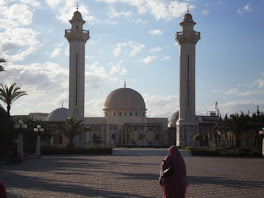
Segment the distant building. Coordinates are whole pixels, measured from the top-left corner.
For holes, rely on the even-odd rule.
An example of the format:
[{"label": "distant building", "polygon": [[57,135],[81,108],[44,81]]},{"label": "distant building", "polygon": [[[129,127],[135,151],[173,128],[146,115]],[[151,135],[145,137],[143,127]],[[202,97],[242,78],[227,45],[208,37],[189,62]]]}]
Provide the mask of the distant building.
[{"label": "distant building", "polygon": [[[179,146],[194,145],[193,136],[198,133],[202,134],[207,144],[213,144],[214,132],[214,127],[218,120],[218,112],[211,112],[209,116],[196,116],[195,111],[195,46],[200,37],[200,33],[193,30],[195,24],[190,13],[185,14],[181,23],[182,28],[182,32],[177,32],[176,39],[180,46],[180,67],[179,94],[180,102],[179,111],[175,112],[169,120],[166,118],[151,118],[147,117],[147,111],[144,99],[136,90],[126,87],[126,82],[123,88],[119,88],[114,90],[106,97],[103,109],[104,117],[84,117],[85,67],[85,44],[90,37],[89,31],[83,29],[84,21],[80,12],[76,10],[70,22],[72,26],[71,29],[65,30],[65,36],[69,43],[69,65],[70,69],[69,76],[69,109],[63,107],[56,109],[50,113],[30,113],[29,116],[34,120],[46,121],[51,126],[65,122],[68,117],[75,117],[83,120],[86,126],[92,130],[82,134],[75,138],[75,145],[82,146],[93,144],[111,145],[112,147],[121,146],[141,146],[160,147],[173,145],[177,144]],[[51,144],[66,144],[68,140],[60,133],[55,130],[53,138],[51,140]]]},{"label": "distant building", "polygon": [[46,121],[49,114],[50,113],[30,113],[29,116],[31,118],[35,121],[38,121],[36,120],[41,121]]}]

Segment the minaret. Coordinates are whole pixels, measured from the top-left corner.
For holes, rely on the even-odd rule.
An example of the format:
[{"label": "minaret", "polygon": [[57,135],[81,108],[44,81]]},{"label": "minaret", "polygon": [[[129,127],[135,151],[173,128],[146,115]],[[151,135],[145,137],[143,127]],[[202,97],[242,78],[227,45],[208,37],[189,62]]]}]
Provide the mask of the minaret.
[{"label": "minaret", "polygon": [[193,28],[196,23],[193,20],[191,15],[188,10],[186,14],[184,15],[183,20],[180,24],[182,28],[182,32],[177,32],[175,40],[178,42],[180,48],[179,61],[180,59],[179,68],[179,118],[176,124],[177,136],[176,144],[177,146],[192,145],[193,141],[192,142],[193,137],[198,131],[198,120],[195,113],[195,48],[196,44],[200,38],[200,32],[196,32]]},{"label": "minaret", "polygon": [[76,117],[82,119],[84,118],[84,105],[85,83],[85,45],[86,41],[90,38],[88,30],[83,30],[83,24],[86,22],[82,18],[82,16],[77,7],[77,11],[75,11],[71,20],[69,21],[72,25],[71,29],[65,30],[65,36],[69,43],[69,82],[69,113],[71,117]]}]

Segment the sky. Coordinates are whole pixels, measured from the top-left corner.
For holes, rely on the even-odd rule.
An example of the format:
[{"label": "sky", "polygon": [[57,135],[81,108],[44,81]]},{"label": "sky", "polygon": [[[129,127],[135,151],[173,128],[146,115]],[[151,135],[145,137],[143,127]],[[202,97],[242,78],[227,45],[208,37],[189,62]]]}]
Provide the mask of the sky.
[{"label": "sky", "polygon": [[214,111],[216,101],[221,115],[244,112],[254,113],[259,105],[259,110],[264,111],[264,37],[264,11],[264,1],[259,0],[143,0],[17,0],[0,0],[0,57],[8,60],[3,65],[7,71],[0,73],[0,83],[8,85],[14,83],[28,94],[16,100],[11,107],[11,115],[27,115],[33,112],[49,113],[62,106],[68,108],[69,64],[69,44],[64,36],[65,30],[71,28],[69,21],[72,17],[78,2],[78,9],[85,20],[84,29],[90,31],[90,40],[86,42],[85,61],[85,116],[94,117],[102,117],[105,99],[111,91],[123,87],[125,79],[127,87],[138,91],[144,98],[146,105],[148,117],[161,117],[170,118],[174,112],[179,111],[179,47],[175,40],[175,33],[181,31],[180,23],[189,6],[190,11],[196,24],[193,29],[201,33],[201,39],[196,46],[196,115],[207,115],[209,111]]}]

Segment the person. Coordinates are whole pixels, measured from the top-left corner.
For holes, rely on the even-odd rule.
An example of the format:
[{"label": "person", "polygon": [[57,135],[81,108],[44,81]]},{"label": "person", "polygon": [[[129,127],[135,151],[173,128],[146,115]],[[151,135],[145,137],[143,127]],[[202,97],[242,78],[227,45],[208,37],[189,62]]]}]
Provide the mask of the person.
[{"label": "person", "polygon": [[181,155],[176,146],[171,146],[168,150],[169,155],[167,155],[164,159],[161,164],[161,169],[164,170],[170,167],[171,166],[173,167],[173,171],[172,175],[170,175],[164,178],[163,179],[163,180],[159,182],[162,187],[163,194],[163,198],[186,198],[187,196],[187,183],[186,172],[186,168],[184,160]]},{"label": "person", "polygon": [[4,186],[1,182],[0,180],[0,198],[7,198],[6,191]]}]

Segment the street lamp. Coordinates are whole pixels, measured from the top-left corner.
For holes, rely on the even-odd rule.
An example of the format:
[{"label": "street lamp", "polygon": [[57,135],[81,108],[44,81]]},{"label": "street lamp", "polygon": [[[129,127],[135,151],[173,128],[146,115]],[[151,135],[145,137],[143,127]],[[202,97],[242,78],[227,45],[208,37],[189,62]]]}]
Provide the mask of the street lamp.
[{"label": "street lamp", "polygon": [[36,155],[39,156],[41,155],[41,135],[40,137],[41,132],[44,132],[44,128],[41,128],[41,125],[37,125],[37,126],[38,127],[34,128],[34,132],[37,132],[37,136],[36,151]]},{"label": "street lamp", "polygon": [[17,150],[20,155],[22,160],[23,160],[23,130],[27,129],[27,125],[23,123],[23,121],[22,120],[18,120],[18,123],[13,126],[17,129],[19,129],[18,140]]},{"label": "street lamp", "polygon": [[261,131],[259,131],[260,136],[261,135],[264,135],[264,126]]},{"label": "street lamp", "polygon": [[262,157],[264,157],[264,135],[263,137],[264,133],[264,126],[260,132],[259,130],[259,133],[262,137]]}]

